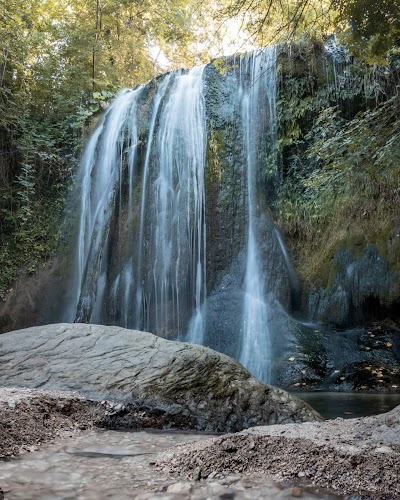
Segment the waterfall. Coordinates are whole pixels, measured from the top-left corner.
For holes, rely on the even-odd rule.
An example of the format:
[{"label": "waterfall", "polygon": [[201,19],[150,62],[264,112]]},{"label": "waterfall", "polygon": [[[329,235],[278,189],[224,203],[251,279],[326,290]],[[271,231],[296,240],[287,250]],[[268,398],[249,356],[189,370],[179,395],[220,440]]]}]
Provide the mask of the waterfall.
[{"label": "waterfall", "polygon": [[[140,86],[134,90],[124,90],[117,97],[107,112],[88,143],[82,162],[82,179],[80,217],[77,244],[74,287],[76,292],[73,300],[76,311],[76,321],[94,321],[98,319],[93,314],[94,307],[97,302],[97,311],[101,311],[102,296],[105,290],[106,269],[104,265],[107,249],[106,245],[116,192],[116,185],[122,177],[123,161],[123,149],[128,146],[131,156],[135,155],[138,139],[135,121],[131,115],[135,113],[136,105],[141,92],[144,87]],[[130,163],[134,164],[134,159],[130,158]]]},{"label": "waterfall", "polygon": [[248,210],[248,232],[243,323],[241,346],[240,361],[253,375],[264,381],[269,382],[271,378],[271,363],[272,359],[271,334],[269,327],[270,309],[265,290],[265,278],[259,251],[259,244],[256,233],[256,226],[259,209],[257,205],[257,178],[266,159],[262,153],[262,143],[269,140],[273,152],[275,146],[276,136],[276,47],[269,47],[262,50],[256,51],[242,60],[240,66],[240,91],[242,95],[242,113],[246,158]]},{"label": "waterfall", "polygon": [[[139,165],[129,165],[129,198],[127,222],[128,230],[125,237],[126,247],[123,266],[118,271],[115,281],[114,301],[118,311],[119,323],[126,328],[148,329],[147,311],[143,303],[143,277],[141,272],[143,264],[143,248],[145,244],[143,237],[144,223],[147,208],[146,203],[147,183],[150,167],[150,155],[152,151],[154,132],[161,106],[164,100],[174,74],[170,73],[163,77],[154,96],[150,117],[143,171],[141,175],[141,191],[140,199],[134,199],[133,193],[136,187],[140,188],[139,176],[135,175],[139,169]],[[139,226],[135,225],[134,214],[140,209],[140,221]],[[136,122],[138,117],[135,113],[135,109],[131,107],[132,122]],[[134,207],[134,200],[138,206]]]},{"label": "waterfall", "polygon": [[158,130],[156,137],[157,159],[158,166],[147,203],[151,208],[150,218],[153,229],[150,242],[153,262],[151,271],[153,284],[151,293],[146,295],[145,299],[154,314],[152,330],[165,337],[176,337],[188,320],[187,315],[190,310],[200,311],[201,302],[205,295],[204,263],[205,255],[205,231],[204,212],[205,208],[204,177],[206,136],[205,131],[205,111],[202,90],[202,82],[204,66],[180,74],[176,77],[168,99],[161,113]]},{"label": "waterfall", "polygon": [[84,154],[81,167],[80,216],[75,264],[74,292],[69,320],[104,323],[114,323],[130,328],[149,330],[165,337],[174,337],[189,330],[193,338],[201,343],[203,327],[203,304],[205,300],[205,247],[206,243],[204,175],[206,139],[205,107],[202,89],[204,66],[187,71],[175,71],[153,83],[156,87],[147,119],[142,116],[148,97],[149,85],[122,91],[108,110],[90,139]]},{"label": "waterfall", "polygon": [[138,328],[148,329],[149,319],[146,314],[146,309],[143,304],[144,300],[143,293],[143,279],[142,274],[143,259],[144,227],[144,223],[146,204],[147,181],[149,176],[150,156],[152,149],[154,133],[159,110],[167,89],[174,74],[170,73],[164,79],[158,89],[154,100],[154,104],[150,122],[148,137],[148,142],[146,150],[143,174],[141,197],[140,221],[139,230],[139,256],[137,264],[137,270],[140,276],[136,289],[135,303],[136,307],[135,322],[135,327]]},{"label": "waterfall", "polygon": [[134,89],[121,91],[100,121],[88,143],[81,163],[80,209],[73,283],[70,290],[69,314],[63,320],[118,325],[152,332],[160,336],[208,345],[239,359],[252,374],[266,382],[270,382],[273,356],[283,352],[284,334],[276,343],[271,330],[286,328],[287,316],[281,312],[290,305],[291,295],[290,286],[295,279],[285,247],[268,210],[269,194],[274,192],[276,158],[276,47],[269,47],[240,57],[227,59],[227,71],[221,72],[212,65],[170,72]]}]

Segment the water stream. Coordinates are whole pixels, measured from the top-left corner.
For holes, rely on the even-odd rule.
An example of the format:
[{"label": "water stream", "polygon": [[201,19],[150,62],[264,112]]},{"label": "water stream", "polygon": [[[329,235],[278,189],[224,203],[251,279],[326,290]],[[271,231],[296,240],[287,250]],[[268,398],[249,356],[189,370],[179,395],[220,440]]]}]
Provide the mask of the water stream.
[{"label": "water stream", "polygon": [[304,500],[321,499],[333,500],[339,497],[305,486],[292,489],[292,483],[277,483],[268,475],[258,473],[253,475],[225,474],[220,478],[189,482],[182,470],[182,477],[173,477],[165,472],[155,469],[154,464],[158,453],[168,450],[175,445],[209,439],[212,435],[174,431],[150,431],[128,432],[106,431],[100,430],[71,435],[66,439],[61,439],[36,451],[24,455],[19,459],[0,462],[0,486],[6,500],[23,500],[35,498],[46,499],[108,499],[129,500],[133,499],[146,500],[158,499],[169,500],[188,498],[195,500],[234,498],[238,500],[263,500],[267,498],[282,498],[293,499],[301,496]]},{"label": "water stream", "polygon": [[88,144],[82,162],[82,170],[81,205],[76,257],[75,262],[75,281],[74,285],[76,292],[73,302],[73,308],[76,308],[76,321],[101,321],[101,305],[105,287],[105,277],[107,270],[105,266],[107,248],[106,243],[110,227],[110,222],[118,184],[122,181],[123,159],[123,149],[128,146],[129,152],[129,164],[133,165],[138,141],[138,137],[135,116],[138,99],[144,87],[140,86],[134,90],[124,90],[119,94],[95,131]]}]

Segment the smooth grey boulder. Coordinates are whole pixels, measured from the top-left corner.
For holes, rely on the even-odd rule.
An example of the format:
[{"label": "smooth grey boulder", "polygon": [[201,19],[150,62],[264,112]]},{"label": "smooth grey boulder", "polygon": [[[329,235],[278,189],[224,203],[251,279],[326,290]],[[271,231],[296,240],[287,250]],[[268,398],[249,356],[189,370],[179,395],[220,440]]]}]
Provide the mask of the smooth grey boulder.
[{"label": "smooth grey boulder", "polygon": [[322,420],[321,416],[304,402],[282,390],[263,384],[256,379],[235,360],[205,347],[165,340],[152,334],[115,327],[84,324],[57,324],[29,328],[0,335],[0,385],[59,390],[74,390],[87,397],[95,399],[105,399],[134,404],[140,408],[167,416],[169,424],[177,427],[213,431],[236,431],[256,425]]}]

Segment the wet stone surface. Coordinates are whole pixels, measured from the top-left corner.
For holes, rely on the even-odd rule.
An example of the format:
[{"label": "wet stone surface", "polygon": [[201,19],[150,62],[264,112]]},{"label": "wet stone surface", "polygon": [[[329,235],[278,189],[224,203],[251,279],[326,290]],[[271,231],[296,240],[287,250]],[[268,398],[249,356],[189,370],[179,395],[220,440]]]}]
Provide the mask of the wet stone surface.
[{"label": "wet stone surface", "polygon": [[43,500],[58,499],[143,499],[161,498],[165,499],[182,498],[204,499],[208,498],[229,499],[304,498],[339,498],[315,491],[311,492],[299,486],[275,483],[268,476],[260,475],[251,476],[226,474],[217,478],[211,476],[205,481],[187,481],[155,470],[154,465],[157,454],[177,444],[208,439],[211,435],[175,432],[147,432],[88,431],[77,436],[73,434],[68,438],[47,446],[40,451],[26,453],[19,458],[0,462],[0,485],[6,500],[39,498]]}]

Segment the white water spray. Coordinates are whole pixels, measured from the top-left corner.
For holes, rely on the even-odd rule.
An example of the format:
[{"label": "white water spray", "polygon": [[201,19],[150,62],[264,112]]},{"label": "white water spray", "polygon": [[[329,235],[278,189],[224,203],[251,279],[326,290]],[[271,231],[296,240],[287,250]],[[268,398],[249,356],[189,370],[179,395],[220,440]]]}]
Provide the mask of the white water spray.
[{"label": "white water spray", "polygon": [[187,73],[179,74],[176,78],[168,100],[160,117],[159,129],[156,137],[159,160],[158,175],[154,182],[152,199],[154,228],[154,258],[153,273],[156,329],[164,336],[175,335],[181,331],[182,311],[195,308],[195,315],[199,313],[202,301],[205,296],[205,203],[204,178],[206,135],[204,98],[202,93],[204,66],[194,68]]}]

